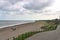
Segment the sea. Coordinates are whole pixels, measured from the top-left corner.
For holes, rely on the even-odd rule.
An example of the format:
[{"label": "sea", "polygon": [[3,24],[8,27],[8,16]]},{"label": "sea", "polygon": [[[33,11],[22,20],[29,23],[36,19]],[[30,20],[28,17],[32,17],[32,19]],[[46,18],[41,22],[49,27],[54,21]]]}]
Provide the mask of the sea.
[{"label": "sea", "polygon": [[0,20],[0,28],[10,27],[11,26],[23,24],[27,23],[36,22],[33,20]]}]

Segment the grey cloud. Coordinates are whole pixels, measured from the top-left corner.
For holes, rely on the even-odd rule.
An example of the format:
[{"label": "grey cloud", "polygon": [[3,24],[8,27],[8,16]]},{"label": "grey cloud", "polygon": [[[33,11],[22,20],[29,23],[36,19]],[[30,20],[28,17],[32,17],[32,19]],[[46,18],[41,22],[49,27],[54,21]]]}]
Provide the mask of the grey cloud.
[{"label": "grey cloud", "polygon": [[18,2],[23,1],[21,0],[0,0],[0,9],[5,9],[9,7]]},{"label": "grey cloud", "polygon": [[[6,14],[9,12],[18,12],[20,10],[16,8],[12,9],[8,7],[13,6],[12,2],[13,3],[15,4],[15,3],[23,0],[0,0],[0,13],[2,11],[3,14]],[[4,12],[5,12],[6,13],[4,13]]]},{"label": "grey cloud", "polygon": [[7,0],[12,4],[14,4],[20,1],[24,1],[22,0]]},{"label": "grey cloud", "polygon": [[46,2],[43,1],[45,0],[41,1],[43,0],[34,0],[28,4],[25,4],[23,7],[30,10],[39,10],[49,5],[49,4],[53,1],[49,0]]},{"label": "grey cloud", "polygon": [[0,7],[6,7],[12,5],[7,1],[0,1]]}]

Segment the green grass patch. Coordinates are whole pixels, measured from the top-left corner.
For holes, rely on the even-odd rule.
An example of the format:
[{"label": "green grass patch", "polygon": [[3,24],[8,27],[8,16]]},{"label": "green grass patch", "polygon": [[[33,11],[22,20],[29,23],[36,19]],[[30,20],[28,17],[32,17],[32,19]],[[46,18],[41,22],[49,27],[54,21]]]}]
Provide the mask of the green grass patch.
[{"label": "green grass patch", "polygon": [[50,26],[46,26],[40,27],[44,30],[49,30],[47,31],[52,30],[56,30],[57,26],[55,25],[48,25]]},{"label": "green grass patch", "polygon": [[14,38],[14,40],[24,40],[29,37],[33,35],[44,31],[34,31],[32,32],[28,32],[18,36],[19,37]]},{"label": "green grass patch", "polygon": [[49,24],[42,27],[41,28],[41,29],[49,31],[50,30],[56,30],[57,26],[57,24],[53,22],[49,22],[51,23],[47,23]]}]

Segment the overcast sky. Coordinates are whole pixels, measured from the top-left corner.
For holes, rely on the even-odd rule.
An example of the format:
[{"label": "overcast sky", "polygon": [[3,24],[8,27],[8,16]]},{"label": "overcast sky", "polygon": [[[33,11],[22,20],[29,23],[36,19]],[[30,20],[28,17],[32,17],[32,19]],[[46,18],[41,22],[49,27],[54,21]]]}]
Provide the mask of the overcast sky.
[{"label": "overcast sky", "polygon": [[0,0],[0,20],[41,20],[52,19],[59,18],[60,12],[60,0]]}]

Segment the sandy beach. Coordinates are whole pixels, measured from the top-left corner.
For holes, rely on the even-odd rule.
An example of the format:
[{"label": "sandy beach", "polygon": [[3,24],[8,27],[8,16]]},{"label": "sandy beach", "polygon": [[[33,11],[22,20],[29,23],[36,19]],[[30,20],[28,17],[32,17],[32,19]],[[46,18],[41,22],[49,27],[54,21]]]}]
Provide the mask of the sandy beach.
[{"label": "sandy beach", "polygon": [[44,25],[43,23],[40,24],[39,22],[35,22],[33,23],[29,23],[18,25],[5,28],[0,29],[0,40],[9,40],[7,39],[12,40],[13,37],[16,37],[21,34],[27,32],[31,31],[40,30],[40,26],[41,28],[43,24]]}]

